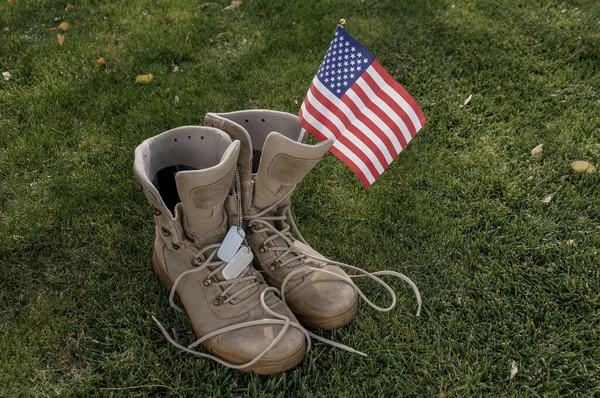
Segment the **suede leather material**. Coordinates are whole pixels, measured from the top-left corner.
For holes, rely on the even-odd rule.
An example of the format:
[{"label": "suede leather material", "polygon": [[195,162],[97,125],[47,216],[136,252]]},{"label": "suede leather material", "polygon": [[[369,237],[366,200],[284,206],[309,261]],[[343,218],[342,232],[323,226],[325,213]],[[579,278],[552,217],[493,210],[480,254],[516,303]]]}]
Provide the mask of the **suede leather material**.
[{"label": "suede leather material", "polygon": [[[193,268],[192,260],[199,250],[209,244],[221,242],[231,221],[238,219],[234,196],[229,194],[241,146],[239,141],[232,141],[228,135],[218,129],[203,127],[183,127],[166,132],[145,141],[136,148],[134,166],[135,175],[153,208],[156,224],[156,235],[154,246],[156,265],[171,284],[181,273]],[[177,287],[177,292],[196,333],[201,336],[221,328],[247,321],[272,318],[260,304],[260,293],[267,287],[260,273],[251,267],[243,276],[255,276],[261,284],[246,290],[243,294],[228,302],[215,305],[214,299],[223,292],[223,287],[212,284],[203,284],[211,270],[205,269],[187,275],[181,279]],[[237,358],[238,362],[248,362],[269,345],[281,330],[281,325],[259,325],[221,334],[209,340],[213,347]],[[178,172],[175,176],[176,186],[181,202],[175,206],[173,216],[151,182],[155,173],[171,164],[188,164],[198,170]],[[289,327],[281,340],[263,357],[264,361],[284,362],[305,348],[305,336],[297,329]],[[292,313],[272,292],[265,294],[265,301],[269,308],[290,318],[292,322],[297,322]]]},{"label": "suede leather material", "polygon": [[232,140],[239,140],[241,145],[240,150],[240,154],[238,159],[238,163],[240,167],[240,176],[242,183],[247,183],[252,181],[252,156],[253,150],[251,140],[246,130],[240,125],[227,119],[223,118],[216,114],[210,113],[205,116],[205,126],[213,126],[220,129],[228,134]]},{"label": "suede leather material", "polygon": [[241,148],[238,163],[240,167],[240,173],[242,188],[242,200],[244,214],[253,212],[252,203],[254,184],[252,170],[252,160],[254,150],[263,151],[267,139],[271,132],[278,131],[291,141],[302,143],[306,141],[307,135],[305,131],[301,129],[297,116],[283,112],[259,109],[225,113],[209,113],[205,115],[204,120],[205,125],[218,128],[229,134],[231,138],[241,142]]},{"label": "suede leather material", "polygon": [[263,148],[262,157],[258,171],[255,178],[254,193],[252,203],[255,209],[263,209],[274,204],[291,191],[304,177],[325,155],[332,145],[332,141],[324,141],[314,145],[309,145],[296,142],[277,132],[273,132],[268,135]]},{"label": "suede leather material", "polygon": [[[303,287],[302,292],[292,287],[289,292],[289,298],[288,302],[294,312],[302,314],[311,314],[318,313],[323,316],[334,315],[345,311],[359,299],[353,286],[345,281],[325,273],[319,272],[315,272],[304,276],[307,280]],[[313,259],[306,260],[311,267],[321,267],[326,270],[347,277],[346,273],[339,267],[334,265],[330,265]],[[322,257],[317,251],[301,242],[296,240],[294,244],[297,249],[305,253]],[[304,300],[303,297],[312,297],[318,296],[320,300]]]},{"label": "suede leather material", "polygon": [[[216,286],[204,286],[203,281],[211,271],[207,270],[192,274],[187,278],[182,279],[177,290],[184,307],[196,333],[201,336],[227,326],[251,320],[269,318],[257,299],[247,299],[237,304],[223,304],[216,306],[211,302],[222,290]],[[216,336],[209,340],[218,347],[225,347],[229,350],[251,359],[257,355],[267,347],[281,330],[281,325],[267,325],[250,327]],[[195,253],[191,250],[183,250],[173,251],[160,242],[156,242],[164,260],[164,264],[168,264],[169,274],[177,274],[192,267],[185,264],[189,264]],[[283,339],[266,355],[266,359],[274,359],[286,356],[304,345],[304,335],[296,329],[289,328]],[[276,312],[287,316],[295,322],[295,317],[283,303],[273,295],[269,294],[269,308]],[[258,272],[254,270],[252,272],[260,276]]]},{"label": "suede leather material", "polygon": [[240,145],[239,141],[235,141],[227,149],[223,155],[219,164],[212,167],[200,170],[178,172],[175,177],[177,189],[184,211],[184,229],[187,234],[198,247],[203,247],[209,244],[219,242],[228,229],[227,216],[223,207],[231,187],[235,168],[239,154]]},{"label": "suede leather material", "polygon": [[[242,185],[244,197],[251,198],[250,203],[245,199],[244,214],[255,215],[278,202],[296,186],[304,177],[325,155],[333,143],[327,140],[314,145],[305,144],[306,134],[298,136],[299,122],[297,116],[288,114],[283,122],[278,123],[284,129],[272,131],[263,139],[265,133],[259,123],[244,123],[250,110],[223,114],[208,114],[205,118],[205,123],[222,127],[226,132],[235,131],[231,136],[240,139],[245,138],[246,142],[242,141],[242,147],[248,150],[241,151],[238,163],[242,165],[249,165],[252,160],[252,149],[259,146],[262,151],[259,167],[252,184]],[[300,273],[287,282],[285,293],[287,304],[295,314],[311,317],[334,317],[346,313],[357,305],[358,296],[352,284],[322,272]],[[246,235],[255,257],[254,263],[257,268],[263,270],[263,274],[268,284],[280,289],[284,279],[290,272],[298,267],[304,267],[308,270],[320,267],[343,276],[347,276],[338,266],[328,265],[306,258],[303,263],[293,266],[277,267],[276,258],[284,252],[277,250],[259,250],[271,233],[265,232],[253,232]],[[271,120],[280,114],[269,111],[253,111],[254,120]],[[298,252],[320,256],[314,249],[295,240],[294,245]],[[287,244],[283,238],[278,237],[268,242],[268,247],[286,247]],[[290,198],[282,200],[272,215],[280,215],[290,203]],[[270,222],[280,230],[286,227],[282,222]]]}]

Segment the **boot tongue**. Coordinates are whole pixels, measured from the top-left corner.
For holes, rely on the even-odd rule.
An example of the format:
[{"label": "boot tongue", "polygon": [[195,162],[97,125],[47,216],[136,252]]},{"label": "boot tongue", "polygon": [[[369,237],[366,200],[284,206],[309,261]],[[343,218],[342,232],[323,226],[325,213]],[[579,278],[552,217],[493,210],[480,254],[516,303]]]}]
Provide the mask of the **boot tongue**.
[{"label": "boot tongue", "polygon": [[316,145],[303,144],[292,140],[277,132],[271,132],[267,137],[263,148],[260,164],[254,182],[253,206],[259,211],[275,204],[295,187],[304,177],[325,155],[331,146],[333,141],[325,140]]},{"label": "boot tongue", "polygon": [[239,140],[229,145],[221,158],[220,162],[215,166],[201,170],[185,171],[178,172],[175,177],[177,189],[183,208],[183,223],[184,231],[197,247],[201,248],[214,243],[221,243],[227,231],[227,216],[224,205],[232,183],[240,147]]}]

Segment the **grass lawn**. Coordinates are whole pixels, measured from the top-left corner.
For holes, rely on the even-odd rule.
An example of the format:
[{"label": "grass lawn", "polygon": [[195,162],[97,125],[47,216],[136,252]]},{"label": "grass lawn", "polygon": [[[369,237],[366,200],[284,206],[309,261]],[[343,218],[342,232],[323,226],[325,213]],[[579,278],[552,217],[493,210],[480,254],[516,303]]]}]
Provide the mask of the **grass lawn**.
[{"label": "grass lawn", "polygon": [[[230,1],[141,0],[76,2],[65,12],[66,0],[0,1],[0,72],[10,71],[10,80],[0,79],[0,396],[291,396],[378,397],[415,396],[600,396],[600,173],[580,174],[571,171],[570,163],[581,159],[598,166],[600,154],[600,4],[593,0],[551,1],[505,0],[342,1],[336,0],[285,1],[245,0],[239,9],[222,11]],[[399,292],[399,307],[390,313],[376,313],[363,304],[355,322],[329,336],[370,355],[367,359],[318,343],[295,370],[269,377],[244,374],[183,353],[168,344],[150,318],[157,315],[184,343],[195,340],[186,318],[168,308],[168,293],[151,270],[153,223],[151,208],[136,187],[132,171],[133,149],[144,139],[174,127],[201,123],[204,114],[263,107],[296,113],[341,17],[349,20],[346,27],[421,104],[429,123],[368,191],[351,171],[330,153],[297,189],[294,199],[295,216],[306,239],[326,256],[373,270],[400,270],[415,280],[423,296],[423,315],[417,319],[414,296],[402,282],[391,282]],[[366,282],[363,290],[381,305],[389,302],[382,290]],[[136,75],[152,73],[155,79],[149,84],[135,84]],[[544,143],[543,158],[535,159],[529,150]],[[65,20],[71,25],[67,31],[51,30]],[[128,390],[105,389],[160,384]]]}]

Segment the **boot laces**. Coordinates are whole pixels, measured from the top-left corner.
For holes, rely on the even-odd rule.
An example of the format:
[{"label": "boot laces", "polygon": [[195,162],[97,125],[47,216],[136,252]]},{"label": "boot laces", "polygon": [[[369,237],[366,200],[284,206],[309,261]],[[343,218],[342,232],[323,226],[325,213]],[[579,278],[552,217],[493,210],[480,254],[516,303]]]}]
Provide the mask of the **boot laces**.
[{"label": "boot laces", "polygon": [[[397,301],[396,292],[379,276],[394,276],[406,282],[412,289],[417,301],[416,317],[421,315],[422,299],[418,288],[412,280],[403,274],[395,271],[387,270],[369,272],[361,268],[348,264],[331,260],[323,256],[317,256],[301,252],[295,248],[293,243],[294,237],[290,231],[290,227],[301,242],[310,247],[297,228],[290,206],[281,207],[281,215],[273,215],[277,210],[279,205],[293,193],[295,186],[277,202],[254,215],[244,215],[244,219],[249,221],[249,226],[260,224],[263,228],[252,231],[259,233],[265,232],[270,234],[263,243],[264,250],[281,251],[283,252],[276,258],[272,270],[285,266],[294,267],[286,276],[283,281],[279,293],[282,301],[287,305],[285,295],[285,288],[289,281],[298,275],[314,272],[322,272],[345,281],[353,286],[358,295],[372,308],[380,312],[390,312],[395,306]],[[388,307],[380,307],[367,298],[360,288],[353,282],[354,278],[369,278],[382,286],[390,295],[392,302]],[[308,258],[324,263],[334,265],[357,272],[353,275],[341,275],[325,269],[324,265],[299,267]],[[366,354],[347,346],[327,339],[307,331],[308,335],[317,340],[336,347],[365,356]],[[276,240],[279,236],[286,243],[286,247],[270,246],[269,242]],[[282,225],[286,225],[281,229],[277,228],[276,221],[280,221]],[[290,225],[286,224],[285,220],[289,221]],[[291,258],[285,259],[286,255]]]},{"label": "boot laces", "polygon": [[[211,359],[225,366],[235,369],[246,369],[256,363],[270,351],[283,337],[290,326],[298,329],[305,335],[307,342],[307,353],[311,347],[311,341],[309,333],[300,325],[284,315],[278,314],[269,308],[266,299],[266,294],[270,292],[278,294],[278,289],[271,287],[266,287],[260,294],[260,303],[264,311],[273,318],[242,322],[237,324],[221,328],[204,335],[193,343],[185,347],[173,339],[163,326],[154,316],[152,317],[167,340],[173,345],[181,350],[194,355]],[[282,329],[269,345],[254,358],[245,364],[236,364],[225,360],[213,355],[194,350],[197,346],[211,338],[221,334],[244,328],[260,325],[283,325]],[[217,253],[222,243],[206,246],[198,251],[192,260],[193,268],[183,272],[176,278],[170,291],[169,300],[170,306],[180,312],[184,311],[174,303],[174,299],[179,282],[186,276],[207,269],[211,270],[204,283],[221,287],[223,292],[215,298],[214,305],[219,305],[230,302],[245,292],[256,287],[262,283],[258,276],[251,272],[251,261],[241,274],[242,276],[229,280],[217,278],[217,274],[221,273],[228,263],[219,259]],[[239,166],[235,170],[236,200],[238,208],[238,230],[242,230],[241,188],[239,172]],[[241,300],[245,300],[253,295],[254,291]],[[248,246],[244,237],[243,244]],[[244,285],[235,289],[240,283]],[[208,256],[204,255],[209,252]]]},{"label": "boot laces", "polygon": [[[255,215],[244,215],[244,219],[249,221],[249,226],[253,233],[268,233],[267,238],[263,241],[262,246],[266,251],[271,251],[282,252],[276,258],[271,266],[271,271],[283,267],[297,267],[304,264],[305,254],[297,250],[292,243],[294,239],[290,231],[290,226],[285,223],[287,217],[285,213],[289,207],[284,210],[284,214],[280,215],[276,215],[272,214],[273,208],[271,207]],[[275,246],[276,242],[279,237],[285,242],[285,246]],[[286,226],[280,230],[275,226],[278,221]],[[259,229],[254,229],[256,227]]]},{"label": "boot laces", "polygon": [[[153,315],[152,318],[168,341],[174,346],[183,351],[197,356],[211,359],[225,366],[235,369],[242,369],[252,366],[267,354],[283,337],[290,327],[294,327],[302,331],[307,340],[307,353],[311,346],[310,336],[306,330],[296,322],[291,321],[289,317],[277,313],[270,309],[267,303],[266,294],[270,292],[279,294],[278,289],[271,287],[266,287],[260,294],[260,303],[265,312],[274,318],[256,320],[243,322],[218,329],[204,335],[186,347],[174,340],[162,324]],[[211,354],[195,350],[197,346],[215,336],[240,329],[259,325],[283,325],[280,331],[270,344],[254,358],[247,363],[237,364],[230,362]],[[174,303],[174,299],[177,287],[182,278],[205,269],[211,269],[207,279],[212,278],[228,264],[220,260],[213,261],[221,244],[214,244],[206,247],[198,252],[194,257],[193,263],[201,262],[201,264],[180,274],[174,282],[170,292],[169,299],[170,306],[180,312],[184,311]],[[244,292],[263,283],[256,275],[249,274],[249,267],[242,275],[247,275],[230,280],[215,280],[211,283],[222,287],[227,286],[217,298],[220,304],[229,302]],[[229,296],[228,292],[238,283],[246,283],[246,285]],[[207,258],[202,255],[211,250]]]}]

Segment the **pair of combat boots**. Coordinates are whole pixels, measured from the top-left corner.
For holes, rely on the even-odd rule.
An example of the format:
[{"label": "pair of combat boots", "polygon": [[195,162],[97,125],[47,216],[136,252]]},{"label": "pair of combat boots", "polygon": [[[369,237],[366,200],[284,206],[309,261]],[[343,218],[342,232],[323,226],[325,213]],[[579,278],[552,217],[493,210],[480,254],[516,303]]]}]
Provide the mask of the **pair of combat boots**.
[{"label": "pair of combat boots", "polygon": [[[310,336],[321,339],[308,331],[301,325],[331,331],[349,323],[356,314],[360,291],[337,263],[327,260],[305,243],[301,236],[293,238],[287,218],[298,235],[290,211],[290,197],[296,185],[323,157],[332,145],[330,140],[314,145],[306,144],[306,134],[295,115],[276,111],[250,110],[220,114],[210,113],[205,116],[205,126],[189,126],[176,128],[146,140],[135,149],[134,172],[153,209],[156,225],[153,259],[154,268],[162,281],[171,288],[170,301],[172,307],[181,310],[174,302],[175,293],[179,296],[199,340],[188,346],[182,346],[173,339],[158,321],[154,319],[167,339],[182,350],[213,359],[226,366],[259,374],[271,374],[286,371],[299,363],[310,347]],[[194,350],[200,344],[212,354]]]}]

